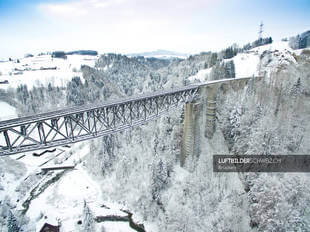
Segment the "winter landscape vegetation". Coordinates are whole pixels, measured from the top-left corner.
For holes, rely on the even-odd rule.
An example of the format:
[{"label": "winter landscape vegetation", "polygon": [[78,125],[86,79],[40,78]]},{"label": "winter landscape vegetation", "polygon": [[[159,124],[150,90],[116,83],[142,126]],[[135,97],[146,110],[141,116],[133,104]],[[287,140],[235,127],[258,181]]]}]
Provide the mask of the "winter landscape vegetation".
[{"label": "winter landscape vegetation", "polygon": [[[219,84],[213,99],[216,103],[214,124],[204,118],[205,101],[210,95],[202,93],[192,102],[185,102],[161,116],[137,126],[101,137],[67,145],[9,155],[0,155],[0,231],[44,231],[127,232],[132,231],[145,232],[169,232],[224,231],[228,232],[259,231],[310,231],[310,175],[305,172],[213,172],[213,154],[248,155],[310,155],[310,31],[306,30],[277,39],[265,35],[263,23],[257,27],[258,36],[243,44],[238,41],[215,51],[185,52],[174,52],[166,50],[120,52],[101,52],[83,47],[75,50],[64,49],[44,50],[35,53],[31,51],[23,56],[4,57],[0,62],[0,121],[29,116],[71,107],[102,103],[133,96],[225,79],[234,80],[228,84]],[[194,118],[191,130],[194,142],[190,153],[184,153],[188,116],[188,103],[193,103],[195,107],[190,117]],[[93,4],[103,9],[110,3],[103,1],[76,1],[73,7],[75,13],[82,17],[84,11],[78,11],[79,7]],[[4,133],[0,131],[1,152],[7,144]],[[244,85],[234,83],[243,78],[249,78]]]}]

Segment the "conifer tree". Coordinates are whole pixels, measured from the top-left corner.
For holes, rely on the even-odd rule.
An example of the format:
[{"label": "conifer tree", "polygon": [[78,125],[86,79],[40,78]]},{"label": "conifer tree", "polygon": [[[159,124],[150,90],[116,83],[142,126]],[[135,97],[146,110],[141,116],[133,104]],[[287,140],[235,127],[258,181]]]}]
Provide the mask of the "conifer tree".
[{"label": "conifer tree", "polygon": [[11,211],[9,211],[8,224],[7,223],[8,231],[9,232],[18,232],[20,230],[16,218]]}]

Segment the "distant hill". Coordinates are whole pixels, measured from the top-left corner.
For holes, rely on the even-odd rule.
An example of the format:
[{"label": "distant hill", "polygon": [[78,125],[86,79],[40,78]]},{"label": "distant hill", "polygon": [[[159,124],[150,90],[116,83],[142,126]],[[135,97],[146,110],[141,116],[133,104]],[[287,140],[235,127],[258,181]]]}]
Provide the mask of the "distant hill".
[{"label": "distant hill", "polygon": [[97,51],[89,50],[80,50],[76,51],[71,51],[66,53],[66,55],[88,55],[97,56],[98,54],[98,52]]},{"label": "distant hill", "polygon": [[310,30],[307,31],[302,33],[296,36],[290,38],[289,43],[290,47],[294,49],[301,49],[305,48],[310,47]]},{"label": "distant hill", "polygon": [[181,58],[186,59],[190,54],[174,52],[175,51],[161,50],[158,50],[154,51],[138,53],[131,53],[126,55],[132,57],[137,57],[141,56],[146,57],[152,57],[166,59],[177,58]]}]

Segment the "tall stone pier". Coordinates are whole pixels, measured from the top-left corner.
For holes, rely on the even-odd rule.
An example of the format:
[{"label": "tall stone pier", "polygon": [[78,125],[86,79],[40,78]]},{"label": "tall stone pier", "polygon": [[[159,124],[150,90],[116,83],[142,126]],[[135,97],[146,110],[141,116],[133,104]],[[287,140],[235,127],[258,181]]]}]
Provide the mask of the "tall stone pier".
[{"label": "tall stone pier", "polygon": [[199,103],[186,103],[185,105],[183,134],[182,139],[181,161],[181,166],[183,166],[186,158],[187,157],[194,154],[198,155],[199,143],[199,136],[200,130],[199,126],[201,118],[200,119],[201,104]]},{"label": "tall stone pier", "polygon": [[201,132],[203,132],[204,136],[211,139],[215,131],[216,125],[216,98],[219,85],[215,84],[211,85],[202,86],[199,91],[199,101],[195,102],[186,103],[185,107],[184,120],[183,135],[182,139],[181,162],[181,166],[183,166],[187,157],[192,156],[199,156],[200,148]]},{"label": "tall stone pier", "polygon": [[[192,156],[200,156],[200,142],[203,137],[211,140],[216,130],[216,114],[217,98],[219,91],[223,91],[224,94],[230,89],[234,91],[237,91],[244,88],[247,85],[250,78],[241,78],[243,79],[232,79],[220,81],[210,82],[205,85],[201,85],[199,89],[199,99],[195,102],[186,103],[185,108],[183,133],[182,137],[181,160],[181,166],[183,166],[187,157]],[[256,78],[251,78],[251,80],[253,83],[257,80],[261,80],[261,76]]]}]

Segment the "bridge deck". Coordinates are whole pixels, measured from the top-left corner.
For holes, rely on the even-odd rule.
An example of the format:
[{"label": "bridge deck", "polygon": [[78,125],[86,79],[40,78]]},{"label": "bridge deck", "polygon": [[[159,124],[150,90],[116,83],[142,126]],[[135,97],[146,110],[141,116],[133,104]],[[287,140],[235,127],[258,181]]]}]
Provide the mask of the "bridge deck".
[{"label": "bridge deck", "polygon": [[43,113],[26,116],[2,121],[0,121],[0,130],[6,129],[6,128],[29,123],[35,121],[46,120],[68,115],[76,114],[101,108],[106,107],[118,105],[140,100],[163,96],[180,92],[187,90],[197,89],[201,84],[199,85],[191,85],[179,88],[168,90],[159,91],[151,93],[142,94],[137,96],[124,98],[115,100],[108,101],[101,104],[88,104],[66,108],[66,109],[57,110]]}]

